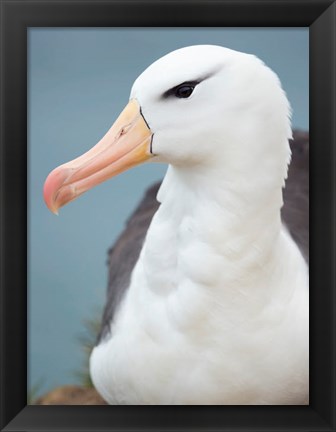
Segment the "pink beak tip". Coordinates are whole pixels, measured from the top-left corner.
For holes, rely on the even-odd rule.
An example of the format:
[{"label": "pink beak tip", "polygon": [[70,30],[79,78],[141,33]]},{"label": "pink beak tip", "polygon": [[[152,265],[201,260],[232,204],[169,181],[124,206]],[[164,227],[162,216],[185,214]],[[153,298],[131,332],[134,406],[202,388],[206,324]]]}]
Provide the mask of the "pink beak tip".
[{"label": "pink beak tip", "polygon": [[50,173],[45,181],[43,189],[43,194],[46,205],[50,211],[56,215],[58,215],[58,209],[57,205],[55,201],[55,196],[60,186],[64,180],[64,175],[62,176],[59,169],[57,168]]}]

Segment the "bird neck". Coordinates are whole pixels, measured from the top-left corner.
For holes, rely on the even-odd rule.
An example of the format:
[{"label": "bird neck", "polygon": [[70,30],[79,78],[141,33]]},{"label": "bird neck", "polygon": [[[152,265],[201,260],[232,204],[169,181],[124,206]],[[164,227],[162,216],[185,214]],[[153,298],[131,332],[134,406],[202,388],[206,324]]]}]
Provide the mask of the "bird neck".
[{"label": "bird neck", "polygon": [[225,180],[218,170],[214,170],[210,176],[209,171],[182,169],[170,166],[158,194],[161,205],[148,231],[146,241],[140,258],[145,269],[151,269],[146,274],[147,285],[152,289],[164,292],[176,289],[182,281],[187,280],[198,285],[218,287],[249,283],[254,283],[250,276],[258,277],[258,270],[266,271],[266,267],[274,267],[274,246],[277,242],[281,228],[280,209],[282,205],[282,193],[281,186],[261,184],[257,179],[242,179],[234,183]]}]

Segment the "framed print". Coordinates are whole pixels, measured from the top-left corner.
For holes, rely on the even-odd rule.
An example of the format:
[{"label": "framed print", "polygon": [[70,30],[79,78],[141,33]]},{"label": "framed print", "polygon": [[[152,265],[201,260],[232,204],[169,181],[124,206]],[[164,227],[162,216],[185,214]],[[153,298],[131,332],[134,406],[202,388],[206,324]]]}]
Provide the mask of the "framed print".
[{"label": "framed print", "polygon": [[[335,114],[335,1],[286,1],[266,0],[259,2],[252,0],[207,2],[197,1],[109,1],[77,0],[65,2],[57,0],[43,2],[2,0],[1,11],[1,238],[1,431],[32,430],[285,430],[303,430],[330,431],[335,429],[334,286],[334,196],[335,132],[333,122]],[[39,293],[49,302],[59,301],[63,307],[73,311],[74,321],[77,291],[68,292],[68,303],[48,294],[63,282],[51,271],[57,266],[72,279],[71,273],[57,256],[50,259],[45,252],[48,245],[48,235],[54,235],[41,224],[35,228],[45,239],[37,256],[31,246],[34,239],[31,227],[37,220],[28,209],[36,186],[40,190],[40,184],[31,173],[39,170],[32,155],[32,133],[35,141],[49,140],[49,146],[39,147],[39,152],[53,151],[61,134],[56,118],[63,116],[68,117],[68,126],[74,137],[82,125],[83,103],[80,92],[102,95],[100,87],[92,85],[92,62],[100,56],[109,55],[108,47],[95,38],[97,57],[90,50],[93,31],[103,34],[112,31],[122,47],[127,34],[135,34],[130,43],[148,44],[173,28],[176,32],[205,31],[228,28],[276,30],[284,27],[309,29],[309,122],[310,144],[310,242],[309,405],[281,404],[260,404],[200,405],[141,405],[126,401],[127,407],[114,404],[107,406],[44,406],[27,404],[27,381],[31,376],[34,365],[28,352],[34,339],[30,330],[27,337],[27,325],[46,326],[40,334],[53,342],[57,350],[66,354],[67,344],[53,332],[52,324],[31,319],[35,307],[26,308],[31,299],[32,261],[44,268],[46,290]],[[75,58],[89,56],[83,64],[90,78],[86,82],[82,72],[69,81],[68,92],[78,91],[78,104],[62,113],[62,105],[69,103],[67,88],[45,80],[46,75],[34,73],[34,63],[63,82],[69,70],[76,74]],[[69,48],[64,67],[59,70],[54,60],[60,47],[48,35],[55,34],[66,44],[71,32],[79,34],[77,51]],[[207,79],[208,75],[191,82],[186,81],[164,93],[162,97],[170,99],[172,92],[180,99],[188,98],[202,81]],[[146,112],[140,107],[140,116],[136,117],[152,148],[153,136]],[[116,87],[123,87],[126,96],[132,82],[142,70],[131,79],[120,70],[115,76]],[[85,265],[85,242],[67,252],[75,258],[78,253],[78,265]],[[135,70],[134,62],[121,50],[113,52],[111,63],[125,61]],[[44,98],[45,110],[37,111],[31,103],[32,96]],[[56,210],[48,192],[56,182],[55,177],[46,187],[45,198],[49,209]],[[98,119],[96,125],[98,136],[107,128]],[[87,235],[85,225],[78,220],[78,232]],[[103,81],[109,79],[107,74],[98,73],[97,78]],[[45,370],[58,369],[56,359]],[[112,96],[110,92],[103,101],[108,107]],[[68,331],[65,321],[58,334]],[[95,238],[87,236],[88,248]],[[53,136],[43,133],[44,124]],[[114,243],[112,237],[107,239],[107,247]],[[119,138],[128,132],[122,127]],[[158,178],[164,175],[162,171],[156,171]],[[111,217],[104,207],[101,213]],[[97,109],[94,102],[90,112]],[[120,194],[125,201],[128,194]],[[140,36],[150,31],[149,37]],[[50,215],[54,225],[57,219]],[[143,186],[139,175],[139,188]],[[274,44],[273,49],[282,49]],[[43,309],[43,301],[38,307]]]}]

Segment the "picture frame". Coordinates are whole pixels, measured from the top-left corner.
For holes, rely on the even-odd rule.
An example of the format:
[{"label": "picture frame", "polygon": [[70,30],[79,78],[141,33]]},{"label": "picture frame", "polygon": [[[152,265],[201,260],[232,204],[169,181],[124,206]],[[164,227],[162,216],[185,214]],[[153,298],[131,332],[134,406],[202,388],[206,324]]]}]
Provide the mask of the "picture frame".
[{"label": "picture frame", "polygon": [[[335,230],[335,126],[335,28],[336,6],[333,0],[229,0],[208,1],[184,0],[141,1],[75,0],[64,1],[2,0],[1,5],[1,260],[1,337],[0,368],[1,372],[0,423],[1,431],[74,430],[90,431],[149,430],[175,431],[186,430],[246,431],[250,430],[305,431],[335,431]],[[27,28],[32,27],[70,27],[78,27],[166,27],[170,26],[181,27],[245,27],[309,27],[310,43],[310,252],[310,406],[56,406],[26,406],[27,362],[27,44]]]}]

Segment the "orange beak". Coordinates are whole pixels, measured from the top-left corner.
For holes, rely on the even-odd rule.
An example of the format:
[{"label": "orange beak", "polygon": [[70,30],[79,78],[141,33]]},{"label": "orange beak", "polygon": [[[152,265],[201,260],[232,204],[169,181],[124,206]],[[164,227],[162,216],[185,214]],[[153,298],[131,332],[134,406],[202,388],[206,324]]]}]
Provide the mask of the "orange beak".
[{"label": "orange beak", "polygon": [[65,205],[93,187],[118,174],[151,158],[151,141],[153,135],[141,113],[140,106],[136,99],[132,99],[106,134],[93,148],[81,156],[54,169],[48,176],[44,185],[44,198],[47,206],[53,213],[57,214],[59,208]]}]

